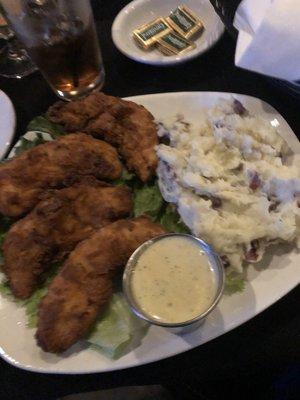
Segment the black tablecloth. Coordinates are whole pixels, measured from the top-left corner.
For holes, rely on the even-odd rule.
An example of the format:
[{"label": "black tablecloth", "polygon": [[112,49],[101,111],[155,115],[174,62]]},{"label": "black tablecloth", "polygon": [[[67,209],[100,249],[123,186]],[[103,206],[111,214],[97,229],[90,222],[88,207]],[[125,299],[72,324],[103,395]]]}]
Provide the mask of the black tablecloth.
[{"label": "black tablecloth", "polygon": [[[116,372],[78,376],[45,375],[22,371],[9,365],[5,361],[0,360],[0,399],[37,400],[53,399],[65,394],[125,385],[142,384],[161,384],[169,388],[175,398],[224,399],[228,394],[231,398],[248,399],[296,399],[300,391],[299,385],[300,367],[300,322],[299,309],[300,291],[298,287],[272,306],[248,322],[223,336],[188,352],[153,364]],[[286,119],[295,132],[300,134],[300,103],[278,89],[267,78],[234,67],[234,55],[235,43],[229,35],[225,34],[215,47],[199,58],[186,64],[174,67],[162,68],[152,67],[134,62],[121,55],[114,46],[111,39],[111,24],[117,13],[129,1],[94,1],[94,8],[107,76],[104,89],[106,93],[123,97],[142,94],[177,91],[224,91],[247,94],[263,99],[276,108]],[[15,139],[24,132],[31,118],[45,111],[56,98],[38,72],[22,80],[11,80],[0,78],[0,88],[8,94],[14,103],[17,114],[17,133]]]}]

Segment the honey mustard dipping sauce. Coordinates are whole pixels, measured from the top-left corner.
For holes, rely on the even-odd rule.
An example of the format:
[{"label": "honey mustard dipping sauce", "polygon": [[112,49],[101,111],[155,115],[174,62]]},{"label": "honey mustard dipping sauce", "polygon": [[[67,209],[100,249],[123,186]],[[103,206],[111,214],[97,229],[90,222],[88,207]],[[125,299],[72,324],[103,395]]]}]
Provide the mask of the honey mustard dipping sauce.
[{"label": "honey mustard dipping sauce", "polygon": [[194,238],[187,235],[170,236],[166,235],[146,248],[137,259],[131,278],[131,292],[135,302],[143,314],[149,316],[158,322],[167,323],[181,323],[194,319],[210,308],[216,297],[217,289],[216,274],[207,255]]}]

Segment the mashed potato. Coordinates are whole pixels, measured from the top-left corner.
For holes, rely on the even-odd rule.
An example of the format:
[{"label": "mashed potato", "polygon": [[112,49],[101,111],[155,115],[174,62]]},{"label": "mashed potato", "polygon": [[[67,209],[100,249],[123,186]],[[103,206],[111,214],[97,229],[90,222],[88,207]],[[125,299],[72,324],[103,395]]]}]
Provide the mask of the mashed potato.
[{"label": "mashed potato", "polygon": [[299,241],[300,225],[300,176],[298,167],[284,165],[284,158],[288,151],[286,144],[269,122],[249,114],[238,100],[220,102],[215,108],[209,111],[207,120],[202,123],[201,127],[196,129],[179,116],[171,122],[161,126],[160,135],[170,141],[170,145],[160,144],[157,149],[159,160],[158,173],[160,189],[165,200],[175,204],[183,221],[195,235],[202,238],[214,246],[221,256],[225,265],[241,272],[243,261],[255,262],[260,260],[267,245],[276,241]]}]

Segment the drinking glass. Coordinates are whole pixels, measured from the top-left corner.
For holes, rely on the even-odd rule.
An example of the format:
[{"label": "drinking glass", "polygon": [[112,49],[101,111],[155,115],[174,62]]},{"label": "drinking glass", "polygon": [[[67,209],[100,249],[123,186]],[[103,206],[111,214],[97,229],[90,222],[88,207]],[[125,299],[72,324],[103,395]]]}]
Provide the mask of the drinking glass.
[{"label": "drinking glass", "polygon": [[69,100],[82,97],[103,86],[104,82],[104,71],[100,49],[96,32],[92,11],[89,0],[0,0],[4,15],[8,19],[16,34],[25,47],[28,53],[57,95],[65,100]]},{"label": "drinking glass", "polygon": [[26,76],[30,74],[36,70],[36,66],[32,62],[24,49],[16,38],[14,34],[1,14],[0,15],[0,38],[3,43],[0,48],[0,75],[9,78],[21,78]]}]

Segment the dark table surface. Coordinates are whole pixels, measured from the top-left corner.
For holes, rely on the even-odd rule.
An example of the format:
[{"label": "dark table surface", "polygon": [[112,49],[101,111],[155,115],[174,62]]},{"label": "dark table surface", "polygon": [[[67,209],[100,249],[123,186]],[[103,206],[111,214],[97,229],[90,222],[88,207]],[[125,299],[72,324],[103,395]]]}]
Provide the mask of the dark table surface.
[{"label": "dark table surface", "polygon": [[[248,322],[223,336],[188,352],[159,362],[126,370],[107,373],[73,376],[38,374],[19,370],[0,360],[0,399],[33,400],[53,399],[66,394],[127,385],[161,384],[168,388],[175,398],[222,399],[226,396],[242,399],[293,399],[300,398],[299,378],[300,374],[300,318],[299,311],[300,291],[299,286],[269,308]],[[184,65],[165,68],[158,68],[140,64],[126,58],[117,51],[111,40],[111,25],[115,16],[128,1],[99,1],[94,1],[94,9],[107,76],[104,89],[106,93],[123,97],[142,94],[177,91],[224,91],[248,94],[267,101],[281,113],[299,137],[300,129],[300,103],[276,87],[267,78],[234,67],[234,55],[235,43],[229,35],[225,34],[215,47],[201,57]],[[0,88],[8,94],[14,103],[17,115],[17,132],[15,138],[24,133],[29,120],[45,110],[57,99],[38,72],[22,80],[11,80],[0,78]]]}]

